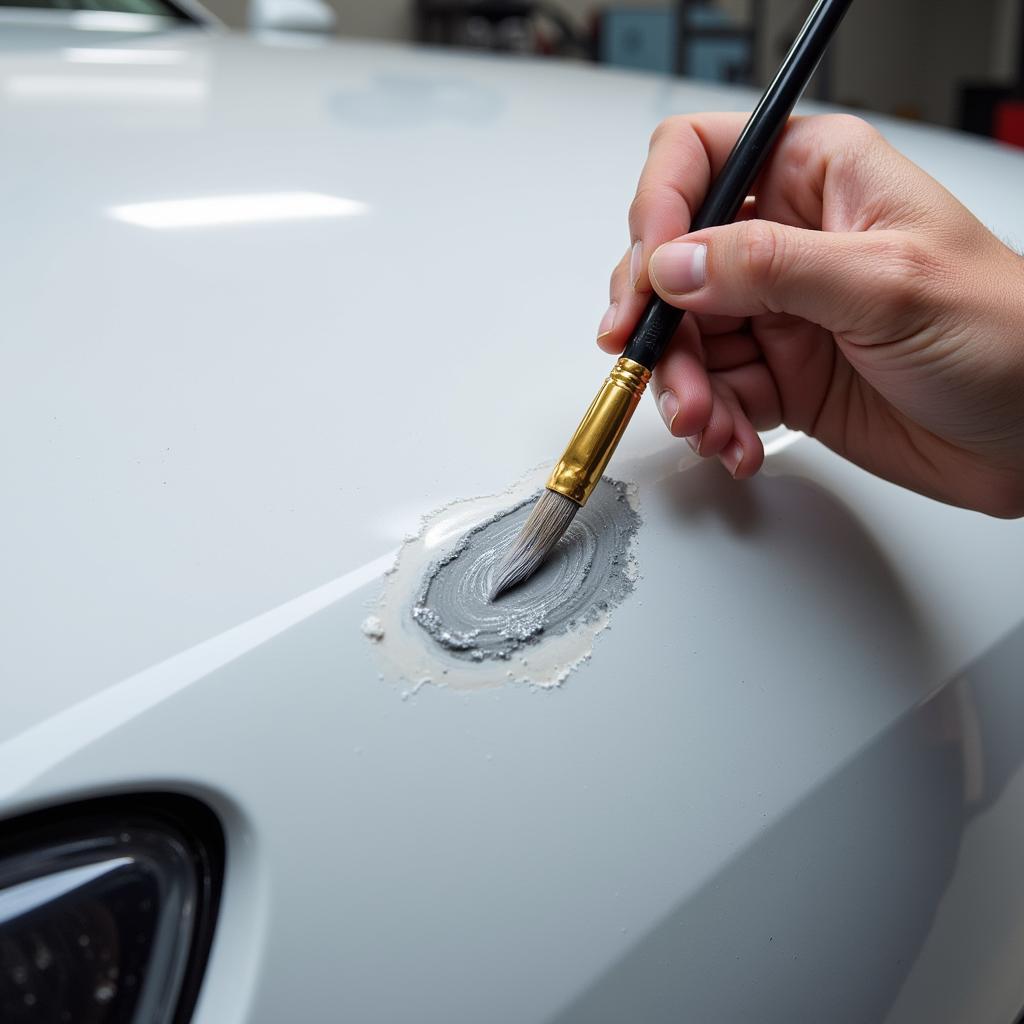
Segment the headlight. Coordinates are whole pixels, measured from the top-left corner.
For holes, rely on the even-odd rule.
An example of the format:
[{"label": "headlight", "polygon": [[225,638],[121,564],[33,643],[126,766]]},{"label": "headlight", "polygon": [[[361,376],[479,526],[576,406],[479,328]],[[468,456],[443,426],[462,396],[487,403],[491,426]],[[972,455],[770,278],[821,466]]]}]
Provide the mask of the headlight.
[{"label": "headlight", "polygon": [[164,795],[90,801],[0,822],[0,1021],[10,1024],[179,1024],[191,1015],[212,936],[223,871],[223,836],[217,819],[202,804],[186,798]]}]

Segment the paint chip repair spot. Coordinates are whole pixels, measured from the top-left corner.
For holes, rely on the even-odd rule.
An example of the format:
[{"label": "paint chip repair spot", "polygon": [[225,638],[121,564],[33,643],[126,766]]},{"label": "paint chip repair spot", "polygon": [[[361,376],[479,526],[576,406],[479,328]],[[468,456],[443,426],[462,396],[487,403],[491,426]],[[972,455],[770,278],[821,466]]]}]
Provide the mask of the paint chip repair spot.
[{"label": "paint chip repair spot", "polygon": [[422,685],[427,675],[454,689],[472,689],[515,681],[546,687],[557,686],[591,654],[595,637],[608,625],[611,612],[634,589],[638,576],[634,547],[640,521],[636,486],[604,478],[539,571],[530,579],[490,602],[491,580],[505,550],[515,540],[539,493],[538,480],[533,476],[506,494],[455,503],[427,518],[420,533],[403,545],[374,613],[362,623],[362,631],[375,645],[395,677]]}]

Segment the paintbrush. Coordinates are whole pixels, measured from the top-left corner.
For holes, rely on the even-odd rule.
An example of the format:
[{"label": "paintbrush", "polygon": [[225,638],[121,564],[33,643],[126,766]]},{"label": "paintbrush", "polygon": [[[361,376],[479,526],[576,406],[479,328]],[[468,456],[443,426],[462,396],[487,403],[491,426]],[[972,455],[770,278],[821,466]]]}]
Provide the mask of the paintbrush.
[{"label": "paintbrush", "polygon": [[[490,595],[492,600],[511,587],[531,577],[568,528],[578,510],[587,502],[624,432],[655,368],[685,314],[656,296],[649,301],[627,345],[584,416],[547,481],[545,489],[494,576]],[[818,0],[771,82],[760,99],[691,224],[690,231],[731,222],[736,217],[756,177],[852,0]]]}]

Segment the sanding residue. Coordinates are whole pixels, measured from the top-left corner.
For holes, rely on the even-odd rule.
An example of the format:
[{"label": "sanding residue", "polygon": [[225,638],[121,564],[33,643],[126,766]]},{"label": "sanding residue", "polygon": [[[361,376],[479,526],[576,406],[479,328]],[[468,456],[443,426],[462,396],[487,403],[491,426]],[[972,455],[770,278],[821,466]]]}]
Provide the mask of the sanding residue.
[{"label": "sanding residue", "polygon": [[454,504],[430,516],[419,534],[405,543],[373,614],[373,640],[391,674],[419,686],[429,681],[457,688],[476,688],[515,680],[545,687],[560,684],[578,664],[590,656],[595,637],[608,623],[611,611],[633,590],[637,577],[634,543],[640,522],[634,486],[604,478],[538,572],[530,579],[491,602],[488,597],[492,579],[506,549],[513,543],[539,494],[543,479],[533,474],[510,493]]}]

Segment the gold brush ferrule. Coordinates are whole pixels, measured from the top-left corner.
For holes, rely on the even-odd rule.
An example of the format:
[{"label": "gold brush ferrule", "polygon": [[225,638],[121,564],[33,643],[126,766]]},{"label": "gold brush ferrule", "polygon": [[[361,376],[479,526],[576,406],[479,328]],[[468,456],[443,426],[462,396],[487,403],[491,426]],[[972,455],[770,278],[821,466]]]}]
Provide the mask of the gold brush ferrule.
[{"label": "gold brush ferrule", "polygon": [[581,506],[585,504],[601,477],[650,379],[650,370],[626,357],[620,357],[588,409],[549,478],[546,487],[572,500]]}]

